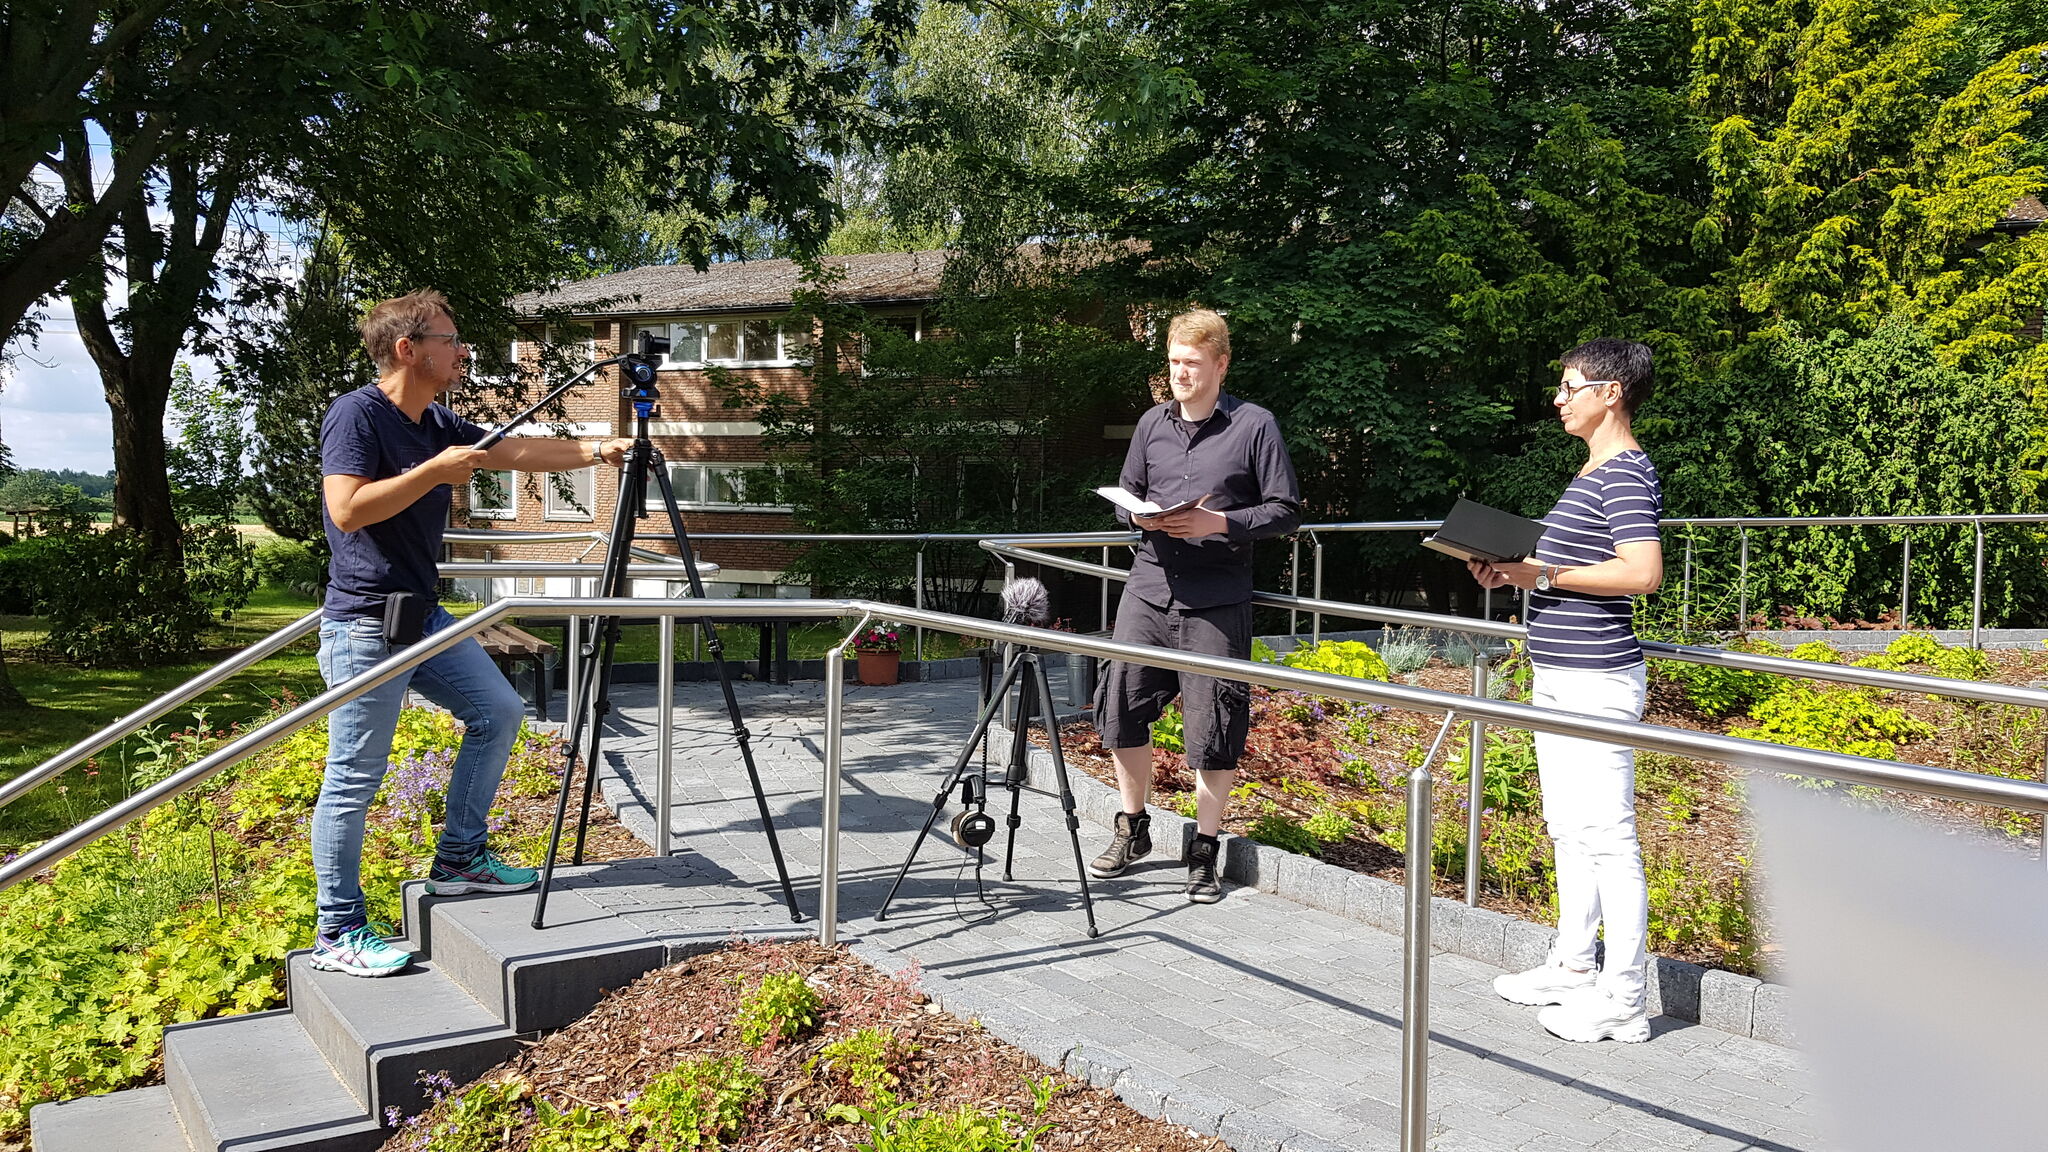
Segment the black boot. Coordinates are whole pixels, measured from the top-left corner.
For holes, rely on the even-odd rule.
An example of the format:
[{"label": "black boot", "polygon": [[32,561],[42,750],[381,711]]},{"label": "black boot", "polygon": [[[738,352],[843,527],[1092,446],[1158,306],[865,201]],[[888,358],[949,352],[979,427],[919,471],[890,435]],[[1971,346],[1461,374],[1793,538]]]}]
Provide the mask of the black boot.
[{"label": "black boot", "polygon": [[1092,875],[1102,879],[1119,875],[1132,863],[1149,854],[1153,848],[1149,832],[1149,813],[1132,814],[1120,812],[1115,817],[1115,834],[1108,848],[1090,864],[1089,869]]},{"label": "black boot", "polygon": [[1189,871],[1186,893],[1192,903],[1214,903],[1222,900],[1222,891],[1218,878],[1217,868],[1220,846],[1218,837],[1196,833],[1189,852]]}]

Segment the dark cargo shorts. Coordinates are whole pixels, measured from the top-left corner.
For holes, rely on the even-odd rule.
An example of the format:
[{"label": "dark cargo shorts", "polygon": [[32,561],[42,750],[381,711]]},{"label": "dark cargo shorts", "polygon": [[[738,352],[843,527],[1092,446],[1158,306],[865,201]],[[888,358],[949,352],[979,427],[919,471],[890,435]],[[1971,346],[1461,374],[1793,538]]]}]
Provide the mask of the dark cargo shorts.
[{"label": "dark cargo shorts", "polygon": [[[1183,738],[1189,767],[1199,770],[1235,770],[1245,747],[1249,723],[1250,686],[1243,682],[1111,660],[1094,699],[1096,722],[1105,748],[1141,748],[1151,743],[1150,726],[1178,694],[1184,718]],[[1160,608],[1126,591],[1120,601],[1112,638],[1118,641],[1193,653],[1246,659],[1251,650],[1252,608],[1250,601],[1201,609]]]}]

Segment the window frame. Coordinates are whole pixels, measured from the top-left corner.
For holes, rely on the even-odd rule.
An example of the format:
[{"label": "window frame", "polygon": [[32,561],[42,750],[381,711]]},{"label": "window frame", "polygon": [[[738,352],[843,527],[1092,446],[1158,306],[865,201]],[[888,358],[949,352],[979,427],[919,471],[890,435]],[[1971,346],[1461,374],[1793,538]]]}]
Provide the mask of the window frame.
[{"label": "window frame", "polygon": [[596,465],[589,465],[578,469],[563,470],[564,474],[574,477],[579,476],[586,478],[589,486],[589,507],[582,511],[560,504],[554,478],[550,476],[542,481],[544,489],[543,504],[543,520],[551,522],[590,522],[594,520],[597,502],[596,491]]},{"label": "window frame", "polygon": [[[518,472],[510,469],[479,469],[474,472],[468,485],[468,503],[467,516],[472,519],[505,520],[515,520],[519,517],[518,504]],[[482,507],[477,483],[478,477],[486,474],[505,476],[504,489],[505,507],[501,509],[489,509]]]},{"label": "window frame", "polygon": [[[671,485],[675,483],[673,472],[687,468],[700,470],[697,490],[709,496],[717,492],[716,471],[750,471],[760,469],[778,470],[784,466],[758,461],[670,460],[665,462],[671,473]],[[715,499],[689,500],[678,494],[677,508],[697,511],[787,514],[795,510],[793,505],[730,502]],[[645,500],[646,510],[652,514],[661,510],[659,488],[651,485]]]},{"label": "window frame", "polygon": [[[801,361],[792,354],[794,342],[799,347],[805,335],[783,321],[783,313],[736,314],[669,319],[641,319],[629,324],[625,347],[629,349],[637,343],[637,335],[644,330],[657,330],[670,341],[671,354],[664,356],[657,370],[699,370],[713,366],[725,368],[760,368],[797,366]],[[767,358],[752,356],[746,329],[750,323],[769,323],[776,335],[774,355]],[[730,325],[736,328],[735,338],[740,355],[736,358],[713,357],[708,354],[713,325]],[[672,352],[679,342],[673,329],[683,326],[700,327],[699,359],[676,359]]]}]

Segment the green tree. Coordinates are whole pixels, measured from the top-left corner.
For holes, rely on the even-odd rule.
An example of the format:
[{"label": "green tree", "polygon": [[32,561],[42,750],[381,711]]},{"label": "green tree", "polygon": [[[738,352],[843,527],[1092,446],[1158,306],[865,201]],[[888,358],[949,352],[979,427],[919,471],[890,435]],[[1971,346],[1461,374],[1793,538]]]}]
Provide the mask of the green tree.
[{"label": "green tree", "polygon": [[232,379],[251,409],[256,454],[261,463],[251,476],[251,501],[264,524],[283,537],[324,546],[318,433],[325,413],[335,397],[376,380],[354,324],[367,295],[351,269],[340,239],[330,231],[320,232],[298,283],[287,290],[277,310],[260,320],[251,339],[242,343]]}]

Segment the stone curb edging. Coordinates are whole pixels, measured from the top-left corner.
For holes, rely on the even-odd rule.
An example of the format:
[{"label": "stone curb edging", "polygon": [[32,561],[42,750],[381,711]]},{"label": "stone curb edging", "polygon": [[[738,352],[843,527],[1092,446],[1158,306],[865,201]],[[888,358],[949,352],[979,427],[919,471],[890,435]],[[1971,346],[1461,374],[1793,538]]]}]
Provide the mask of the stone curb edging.
[{"label": "stone curb edging", "polygon": [[[1228,833],[1222,837],[1221,872],[1223,878],[1398,935],[1405,929],[1405,887]],[[1648,1013],[1673,1017],[1780,1046],[1796,1045],[1787,1015],[1787,987],[1652,954],[1647,983]],[[1435,947],[1514,972],[1543,964],[1556,937],[1556,929],[1451,899],[1433,896],[1431,933]],[[1118,792],[1082,771],[1070,767],[1078,814],[1108,829],[1122,807]],[[1152,805],[1154,842],[1178,844],[1183,861],[1194,834],[1194,821]],[[1054,779],[1050,753],[1031,745],[1031,771],[1040,782]]]}]

